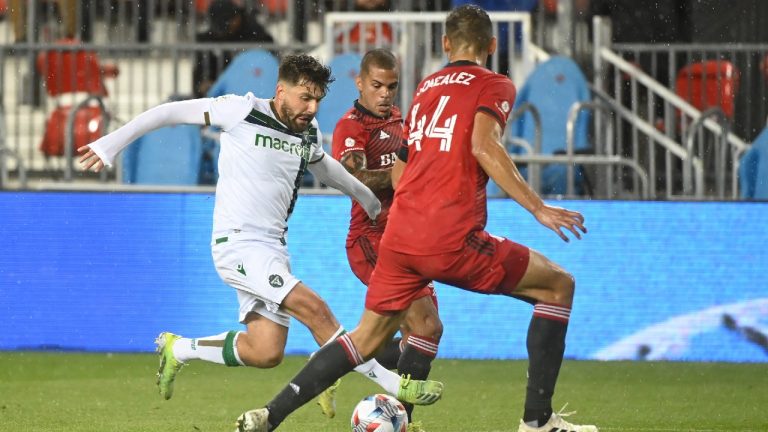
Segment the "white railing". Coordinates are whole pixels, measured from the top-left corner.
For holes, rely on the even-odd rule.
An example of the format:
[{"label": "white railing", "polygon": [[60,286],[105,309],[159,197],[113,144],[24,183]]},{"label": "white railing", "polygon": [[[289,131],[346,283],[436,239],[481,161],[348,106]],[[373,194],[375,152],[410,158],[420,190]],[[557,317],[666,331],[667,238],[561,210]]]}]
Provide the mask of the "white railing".
[{"label": "white railing", "polygon": [[[412,13],[408,12],[380,13],[336,12],[326,14],[324,24],[325,60],[329,61],[336,54],[350,51],[364,53],[373,48],[387,48],[392,50],[401,61],[400,94],[398,105],[405,110],[409,106],[418,82],[427,75],[436,71],[446,63],[447,59],[442,51],[442,39],[447,12]],[[489,16],[494,26],[494,34],[498,36],[500,32],[499,26],[505,24],[509,26],[506,36],[507,58],[500,60],[498,50],[491,60],[491,65],[494,70],[505,60],[508,62],[511,77],[515,83],[521,84],[535,65],[536,59],[542,57],[541,50],[536,50],[532,42],[531,16],[527,13],[513,12],[490,12]],[[350,37],[350,30],[360,24],[372,26],[373,37],[371,41],[362,36],[354,44]],[[385,31],[391,31],[391,40],[385,37]]]},{"label": "white railing", "polygon": [[[702,112],[644,71],[638,65],[627,60],[608,47],[610,43],[610,23],[598,16],[594,21],[595,47],[593,55],[595,74],[593,90],[596,96],[604,100],[622,119],[616,131],[617,153],[632,159],[649,172],[651,195],[655,197],[660,191],[662,197],[669,199],[734,199],[738,197],[737,182],[738,157],[750,146],[731,131],[724,117]],[[596,127],[600,127],[603,117],[597,112]],[[632,180],[635,185],[639,179],[635,175]]]}]

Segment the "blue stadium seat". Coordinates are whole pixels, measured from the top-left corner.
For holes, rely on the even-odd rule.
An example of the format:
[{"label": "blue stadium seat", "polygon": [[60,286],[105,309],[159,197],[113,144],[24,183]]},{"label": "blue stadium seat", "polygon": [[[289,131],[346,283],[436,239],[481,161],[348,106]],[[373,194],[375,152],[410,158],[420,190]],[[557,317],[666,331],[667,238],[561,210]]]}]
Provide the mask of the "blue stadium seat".
[{"label": "blue stadium seat", "polygon": [[329,87],[328,93],[321,104],[317,117],[321,133],[330,137],[336,124],[343,114],[352,107],[353,103],[359,96],[355,80],[359,72],[360,63],[362,59],[361,55],[356,53],[348,53],[335,56],[330,63],[330,65],[335,80]]},{"label": "blue stadium seat", "polygon": [[235,57],[207,92],[207,97],[216,97],[228,94],[244,95],[248,92],[252,92],[258,98],[271,98],[274,94],[278,79],[279,62],[270,52],[260,49],[256,49],[243,52]]},{"label": "blue stadium seat", "polygon": [[[591,96],[586,79],[579,67],[571,58],[556,56],[537,66],[519,91],[516,100],[515,107],[527,102],[535,106],[539,111],[542,123],[542,154],[547,155],[566,152],[566,125],[569,111],[574,104],[591,100]],[[542,170],[542,194],[565,194],[567,181],[566,165],[545,165]],[[590,116],[589,112],[582,111],[577,118],[574,130],[574,150],[583,153],[591,147],[588,139]],[[530,143],[534,142],[535,125],[531,113],[526,113],[509,126],[511,136],[521,138]],[[578,165],[575,174],[576,193],[582,193],[583,172]],[[520,148],[512,148],[511,152],[519,152]],[[527,170],[524,168],[520,170],[525,176]]]},{"label": "blue stadium seat", "polygon": [[768,126],[758,135],[749,151],[743,155],[740,161],[739,171],[740,195],[742,199],[759,200],[768,200]]},{"label": "blue stadium seat", "polygon": [[180,125],[160,128],[145,135],[138,139],[125,149],[123,153],[122,166],[123,182],[129,184],[178,185],[198,185],[202,155],[202,139],[199,126],[191,125]]}]

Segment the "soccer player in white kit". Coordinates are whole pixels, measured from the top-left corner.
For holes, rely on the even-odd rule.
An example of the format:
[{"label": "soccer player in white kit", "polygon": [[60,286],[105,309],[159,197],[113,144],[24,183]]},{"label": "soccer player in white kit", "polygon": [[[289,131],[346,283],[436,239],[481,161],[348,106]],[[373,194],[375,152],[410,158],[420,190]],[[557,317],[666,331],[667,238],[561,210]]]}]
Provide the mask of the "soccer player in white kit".
[{"label": "soccer player in white kit", "polygon": [[[121,128],[78,150],[81,155],[80,162],[84,168],[98,171],[111,164],[118,153],[137,138],[154,129],[175,124],[215,125],[222,129],[212,237],[212,253],[217,272],[226,283],[236,289],[239,305],[239,319],[246,327],[245,332],[230,331],[208,337],[186,338],[167,332],[161,333],[156,342],[160,360],[157,383],[162,396],[167,400],[172,396],[174,377],[186,362],[196,359],[232,366],[274,367],[282,361],[291,316],[307,326],[318,344],[322,345],[344,336],[345,332],[321,297],[291,273],[287,243],[287,222],[296,201],[303,174],[307,168],[322,182],[343,192],[358,201],[372,219],[381,211],[380,203],[371,191],[351,175],[333,158],[325,154],[314,117],[332,79],[330,70],[309,55],[289,55],[281,61],[275,96],[271,99],[260,99],[249,93],[244,96],[231,95],[162,104],[139,115]],[[402,400],[417,404],[429,403],[428,394],[436,383],[400,377],[374,361],[363,364],[359,371]],[[322,407],[326,415],[333,416],[332,400]]]}]

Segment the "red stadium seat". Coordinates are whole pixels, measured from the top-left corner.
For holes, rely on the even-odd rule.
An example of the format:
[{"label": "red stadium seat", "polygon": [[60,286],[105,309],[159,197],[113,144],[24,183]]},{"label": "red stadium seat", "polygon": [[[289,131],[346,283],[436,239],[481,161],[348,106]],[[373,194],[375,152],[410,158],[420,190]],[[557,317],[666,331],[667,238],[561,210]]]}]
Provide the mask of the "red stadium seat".
[{"label": "red stadium seat", "polygon": [[712,60],[691,64],[681,69],[677,75],[676,88],[677,94],[698,109],[702,111],[712,107],[720,107],[728,118],[732,119],[734,114],[734,101],[739,83],[739,76],[738,72],[731,62],[722,60]]},{"label": "red stadium seat", "polygon": [[[78,110],[75,116],[73,128],[74,141],[73,139],[74,149],[73,150],[95,141],[104,134],[104,115],[99,106],[88,106]],[[55,109],[47,120],[45,132],[40,148],[43,153],[48,156],[64,156],[64,151],[66,127],[69,114],[72,108],[68,106],[63,106]]]},{"label": "red stadium seat", "polygon": [[[119,72],[116,66],[100,64],[96,51],[82,50],[51,50],[38,54],[36,66],[42,78],[48,95],[57,99],[56,107],[47,120],[45,133],[39,149],[47,156],[61,156],[65,154],[66,124],[71,105],[64,105],[59,97],[69,94],[85,93],[89,97],[104,98],[108,93],[104,83],[104,78],[112,78],[117,76]],[[104,132],[104,114],[99,106],[86,106],[78,111],[73,129],[74,139],[73,155],[77,148],[99,138]],[[57,44],[67,46],[77,45],[79,41],[71,39],[57,41]]]}]

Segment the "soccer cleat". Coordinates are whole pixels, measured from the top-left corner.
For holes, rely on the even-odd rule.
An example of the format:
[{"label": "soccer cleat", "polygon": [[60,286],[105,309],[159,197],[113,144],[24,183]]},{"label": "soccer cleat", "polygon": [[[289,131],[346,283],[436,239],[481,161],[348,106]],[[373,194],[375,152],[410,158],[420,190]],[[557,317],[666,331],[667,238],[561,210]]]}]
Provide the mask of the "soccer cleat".
[{"label": "soccer cleat", "polygon": [[407,427],[407,432],[426,432],[426,431],[423,427],[421,421],[414,421],[416,422],[409,423]]},{"label": "soccer cleat", "polygon": [[267,408],[260,408],[248,411],[239,416],[236,423],[237,428],[234,432],[268,432],[268,418],[269,412]]},{"label": "soccer cleat", "polygon": [[406,402],[415,405],[430,405],[436,402],[441,398],[443,390],[443,383],[431,380],[414,380],[407,376],[403,375],[400,380],[398,392],[396,396],[400,401]]},{"label": "soccer cleat", "polygon": [[336,403],[335,398],[337,389],[340,383],[340,379],[333,384],[329,387],[318,396],[317,403],[320,407],[323,414],[330,419],[334,417],[336,412]]},{"label": "soccer cleat", "polygon": [[574,413],[560,414],[553,413],[545,425],[538,427],[531,427],[521,420],[518,432],[550,432],[554,431],[561,432],[598,432],[598,428],[593,425],[575,425],[564,420],[563,417]]},{"label": "soccer cleat", "polygon": [[184,363],[178,361],[174,356],[172,347],[175,341],[182,337],[169,332],[164,332],[159,335],[155,341],[156,346],[156,351],[159,355],[160,359],[160,363],[157,375],[157,384],[161,395],[167,400],[171,398],[173,393],[173,386],[176,375],[180,369],[184,366]]}]

